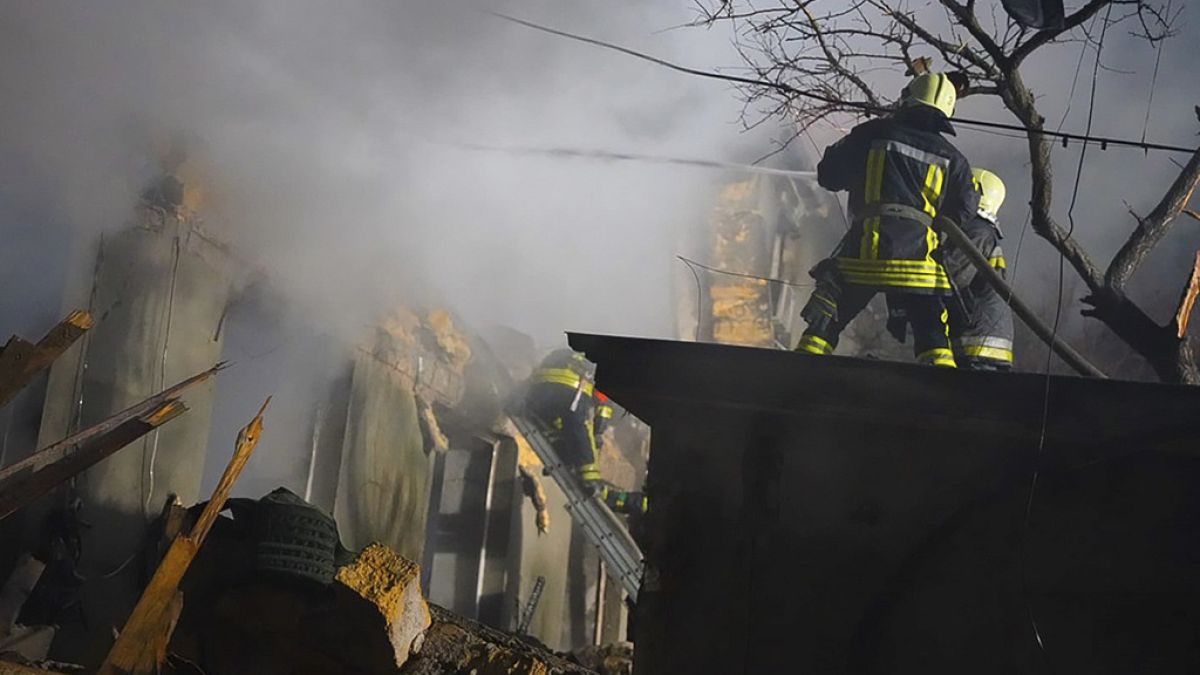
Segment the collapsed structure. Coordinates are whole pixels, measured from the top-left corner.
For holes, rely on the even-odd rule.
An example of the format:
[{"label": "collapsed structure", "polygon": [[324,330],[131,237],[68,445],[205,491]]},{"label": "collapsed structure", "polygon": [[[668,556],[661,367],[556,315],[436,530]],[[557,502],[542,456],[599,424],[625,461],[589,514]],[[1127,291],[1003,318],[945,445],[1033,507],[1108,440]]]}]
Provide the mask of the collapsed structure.
[{"label": "collapsed structure", "polygon": [[[45,368],[50,370],[43,411],[37,423],[38,448],[8,449],[0,475],[8,502],[0,575],[10,580],[0,654],[93,666],[113,657],[114,635],[129,618],[172,537],[163,520],[179,505],[200,502],[203,488],[226,464],[230,431],[221,422],[246,411],[230,408],[213,365],[239,356],[225,342],[247,343],[247,314],[274,303],[269,282],[220,240],[221,223],[206,222],[197,192],[176,169],[155,181],[124,228],[101,241],[86,274],[80,269],[64,301],[68,307],[86,307],[36,345],[15,338],[0,355],[18,366],[0,371],[8,398]],[[621,642],[626,636],[627,609],[619,585],[605,583],[601,563],[575,530],[558,487],[541,476],[541,462],[506,416],[507,401],[539,357],[531,340],[511,330],[494,330],[490,342],[465,330],[461,320],[445,309],[402,304],[350,346],[301,329],[292,353],[315,362],[311,370],[328,373],[297,396],[284,396],[258,456],[270,463],[272,451],[303,459],[277,473],[294,500],[327,513],[334,541],[349,551],[386,550],[384,569],[408,566],[403,587],[430,601],[433,623],[416,632],[431,648],[404,672],[458,672],[450,667],[476,668],[479,652],[507,672],[571,672],[577,668],[550,653]],[[237,616],[250,608],[226,597],[226,589],[252,577],[211,570],[211,558],[202,554],[184,579],[179,631],[163,645],[156,669],[192,661],[204,667],[213,654],[189,651],[188,640],[209,640],[200,623],[214,619],[212,602],[225,602]],[[644,475],[649,429],[622,410],[600,460],[608,473],[636,483]],[[232,536],[223,516],[208,547],[235,570],[257,569],[240,553],[260,531]],[[326,551],[330,533],[305,526],[293,532],[295,551]],[[235,659],[223,664],[224,672],[267,672]],[[289,591],[277,597],[276,611],[301,599]],[[261,497],[269,491],[251,481],[241,494]],[[475,621],[527,637],[508,637]],[[338,584],[331,575],[319,583],[325,589]],[[272,666],[290,673],[286,658]],[[40,366],[23,368],[30,353]],[[167,664],[170,653],[184,660]]]},{"label": "collapsed structure", "polygon": [[[300,402],[260,411],[229,456],[218,364],[247,333],[235,306],[246,301],[245,264],[206,226],[183,181],[169,176],[147,193],[128,227],[102,243],[88,277],[66,303],[81,308],[37,343],[14,339],[0,353],[0,404],[52,363],[36,452],[8,452],[0,472],[0,524],[9,533],[0,549],[0,672],[72,672],[66,660],[101,672],[314,673],[627,673],[636,641],[636,673],[765,672],[1012,672],[1083,666],[1091,672],[1172,671],[1195,661],[1192,562],[1199,556],[1185,526],[1200,510],[1189,490],[1197,468],[1189,452],[1194,391],[1176,387],[1039,376],[944,372],[908,364],[788,354],[800,331],[796,291],[842,227],[836,202],[801,179],[760,176],[725,182],[712,211],[703,267],[679,289],[680,339],[717,345],[575,335],[570,344],[599,364],[599,383],[621,406],[600,459],[603,474],[632,487],[647,475],[651,509],[637,530],[647,560],[634,612],[566,508],[567,498],[509,414],[508,402],[538,360],[533,340],[507,328],[476,334],[445,308],[402,303],[348,346],[314,333],[295,354],[320,366]],[[265,462],[276,448],[292,458],[273,486],[253,485],[227,501],[261,434]],[[884,353],[876,316],[848,338],[857,352]],[[222,477],[208,502],[205,476]]]}]

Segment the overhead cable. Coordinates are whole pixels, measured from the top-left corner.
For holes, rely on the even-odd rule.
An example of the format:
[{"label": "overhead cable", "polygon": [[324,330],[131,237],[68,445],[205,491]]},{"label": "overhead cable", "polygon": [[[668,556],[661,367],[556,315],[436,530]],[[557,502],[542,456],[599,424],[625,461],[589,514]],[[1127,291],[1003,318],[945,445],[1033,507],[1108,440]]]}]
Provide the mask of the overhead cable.
[{"label": "overhead cable", "polygon": [[634,161],[691,166],[704,168],[733,170],[750,173],[785,176],[794,178],[815,179],[816,171],[792,170],[745,164],[702,159],[631,153],[592,149],[558,147],[518,146],[504,146],[452,141],[431,141],[438,144],[468,150],[492,152],[508,154],[615,161]]},{"label": "overhead cable", "polygon": [[[839,99],[810,91],[802,90],[780,82],[773,82],[703,70],[680,65],[636,50],[600,40],[552,28],[490,10],[482,10],[492,16],[539,31],[615,51],[679,72],[706,78],[772,89],[792,95],[877,115],[891,113],[890,109],[864,102]],[[1096,143],[1104,150],[1110,145],[1140,148],[1146,151],[1157,150],[1194,154],[1195,148],[1127,139],[1033,128],[1022,125],[958,117],[953,120],[955,124],[984,129],[996,129],[1040,135],[1059,139],[1065,144],[1071,141],[1088,141]]]}]

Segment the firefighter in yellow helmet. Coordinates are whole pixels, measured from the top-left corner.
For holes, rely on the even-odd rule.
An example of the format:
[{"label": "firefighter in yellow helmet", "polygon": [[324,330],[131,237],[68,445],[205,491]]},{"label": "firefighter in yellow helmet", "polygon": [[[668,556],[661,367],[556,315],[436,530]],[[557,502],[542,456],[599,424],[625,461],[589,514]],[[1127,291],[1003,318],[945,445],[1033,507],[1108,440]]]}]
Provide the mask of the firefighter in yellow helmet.
[{"label": "firefighter in yellow helmet", "polygon": [[950,122],[958,95],[954,85],[944,73],[925,73],[913,79],[902,91],[898,108],[887,116],[863,122],[826,150],[817,170],[820,185],[832,191],[848,191],[851,227],[831,256],[811,271],[818,285],[801,314],[809,324],[795,350],[816,354],[832,354],[843,329],[879,291],[888,294],[889,306],[913,329],[915,356],[920,363],[952,367],[955,363],[948,339],[944,298],[951,293],[950,281],[935,255],[939,242],[934,220],[942,216],[960,224],[975,216],[978,200],[967,159],[943,136],[955,134]]},{"label": "firefighter in yellow helmet", "polygon": [[586,489],[597,495],[618,513],[644,512],[648,501],[642,493],[622,490],[602,478],[597,461],[597,455],[603,428],[612,419],[613,407],[608,397],[594,390],[595,367],[584,355],[569,349],[561,349],[551,352],[531,375],[526,396],[526,409],[544,430],[563,463],[574,470]]},{"label": "firefighter in yellow helmet", "polygon": [[[1014,327],[1012,310],[1006,299],[979,275],[976,268],[961,251],[950,245],[943,255],[943,263],[958,292],[959,302],[948,302],[950,335],[955,358],[959,366],[976,370],[1011,370],[1013,362],[1013,343]],[[977,168],[972,173],[980,198],[977,215],[962,225],[963,232],[989,260],[992,266],[1003,278],[1006,274],[1006,262],[1000,243],[1002,234],[997,215],[1006,195],[1004,183],[995,173]]]}]

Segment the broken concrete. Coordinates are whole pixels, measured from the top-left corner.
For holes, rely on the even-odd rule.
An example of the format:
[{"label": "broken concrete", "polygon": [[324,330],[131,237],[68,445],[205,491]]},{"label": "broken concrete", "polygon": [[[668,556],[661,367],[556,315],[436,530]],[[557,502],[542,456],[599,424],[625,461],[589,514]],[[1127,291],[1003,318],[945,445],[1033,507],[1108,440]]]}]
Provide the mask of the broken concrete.
[{"label": "broken concrete", "polygon": [[406,559],[377,542],[364,549],[353,563],[338,570],[336,580],[374,605],[385,620],[390,641],[395,652],[396,666],[403,666],[413,652],[419,650],[424,632],[432,624],[429,610],[420,590],[420,567],[415,563]]}]

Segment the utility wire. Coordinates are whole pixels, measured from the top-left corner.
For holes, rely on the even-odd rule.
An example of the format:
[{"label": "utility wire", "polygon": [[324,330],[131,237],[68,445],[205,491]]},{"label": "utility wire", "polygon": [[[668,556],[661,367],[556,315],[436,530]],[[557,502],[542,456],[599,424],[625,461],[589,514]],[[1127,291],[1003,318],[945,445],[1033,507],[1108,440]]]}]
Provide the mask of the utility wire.
[{"label": "utility wire", "polygon": [[[1051,378],[1050,370],[1053,354],[1051,349],[1046,358],[1044,394],[1040,430],[1027,502],[1022,526],[1020,560],[1022,590],[1026,605],[1026,609],[1036,641],[1048,665],[1048,657],[1043,638],[1038,627],[1031,603],[1029,602],[1025,561],[1025,549],[1040,472],[1040,464],[1045,442],[1049,413]],[[1111,13],[1111,4],[1107,7],[1098,41],[1090,88],[1088,116],[1086,121],[1085,136],[1090,136],[1095,110],[1095,98],[1102,51]],[[1088,143],[1086,139],[1081,148],[1071,199],[1067,212],[1069,225],[1066,238],[1070,239],[1075,229],[1074,211],[1078,196]],[[1053,333],[1056,337],[1059,328],[1064,291],[1065,265],[1065,254],[1060,251],[1057,295]]]},{"label": "utility wire", "polygon": [[[864,102],[839,99],[808,91],[798,89],[787,84],[725,74],[683,66],[645,53],[611,43],[552,28],[490,10],[482,10],[489,15],[539,31],[615,51],[679,72],[705,78],[769,88],[796,96],[877,115],[891,113],[890,109]],[[966,118],[954,118],[955,124],[986,129],[997,129],[1038,135],[1061,139],[1065,143],[1069,141],[1087,141],[1098,143],[1104,150],[1109,145],[1140,148],[1146,151],[1157,150],[1194,154],[1194,148],[1111,137],[1093,136],[1089,133],[1082,134],[1033,128],[1014,124]]]},{"label": "utility wire", "polygon": [[[1152,77],[1149,94],[1145,112],[1143,133],[1141,138],[1144,141],[1146,137],[1149,123],[1159,70],[1162,55],[1165,48],[1165,42],[1160,42],[1157,46],[1157,50],[1155,64]],[[1170,3],[1168,3],[1168,10],[1169,12]]]},{"label": "utility wire", "polygon": [[594,159],[609,161],[634,161],[692,166],[704,168],[742,171],[742,172],[810,179],[815,179],[817,172],[783,169],[746,164],[701,159],[631,153],[592,149],[556,147],[500,146],[454,141],[428,141],[437,144],[468,150],[520,155],[542,156],[562,158]]},{"label": "utility wire", "polygon": [[794,287],[814,287],[816,283],[797,283],[770,277],[761,276],[745,273],[735,272],[703,264],[680,255],[675,257],[691,268],[696,268],[724,275],[759,281],[767,283],[774,283]]}]

